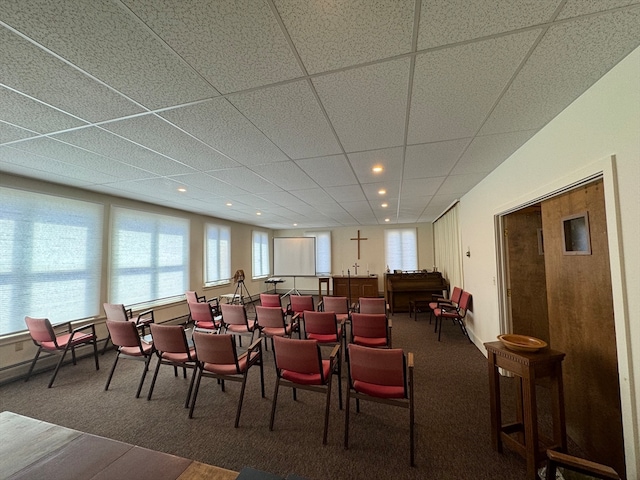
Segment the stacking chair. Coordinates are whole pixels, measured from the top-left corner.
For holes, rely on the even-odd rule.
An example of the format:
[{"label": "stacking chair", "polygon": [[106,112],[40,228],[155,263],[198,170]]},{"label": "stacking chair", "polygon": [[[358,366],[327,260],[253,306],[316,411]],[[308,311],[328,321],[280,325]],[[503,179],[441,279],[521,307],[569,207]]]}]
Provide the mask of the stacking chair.
[{"label": "stacking chair", "polygon": [[430,323],[433,318],[435,309],[443,307],[455,308],[458,304],[462,293],[462,289],[457,286],[453,288],[451,296],[449,299],[442,298],[434,298],[434,301],[429,303],[430,315]]},{"label": "stacking chair", "polygon": [[[337,320],[336,314],[330,311],[328,312],[304,311],[304,322],[305,338],[316,340],[320,346],[328,345],[329,346],[342,345],[344,337],[344,323]],[[337,368],[336,372],[338,376],[339,401],[340,409],[342,409],[342,354],[342,349],[338,354]]]},{"label": "stacking chair", "polygon": [[589,478],[594,478],[606,480],[620,480],[621,478],[614,469],[608,466],[577,457],[564,453],[551,450],[547,450],[548,464],[546,470],[546,480],[556,480],[556,472],[559,466],[566,471],[575,472],[585,475]]},{"label": "stacking chair", "polygon": [[[187,304],[192,303],[209,303],[214,311],[214,315],[218,315],[220,311],[220,306],[218,298],[212,298],[207,300],[205,296],[200,296],[194,291],[186,291],[185,294]],[[190,316],[187,323],[191,320]]]},{"label": "stacking chair", "polygon": [[[154,314],[153,310],[144,311],[134,316],[131,308],[127,308],[122,304],[118,304],[104,303],[103,305],[107,320],[116,321],[127,321],[132,322],[141,330],[141,335],[145,335],[145,330],[150,324],[154,323]],[[108,345],[110,340],[110,336],[108,336],[105,342],[102,352],[104,354]]]},{"label": "stacking chair", "polygon": [[351,337],[350,342],[358,345],[370,347],[379,347],[392,348],[392,321],[383,314],[373,314],[353,313],[351,317]]},{"label": "stacking chair", "polygon": [[258,339],[250,345],[245,353],[238,355],[233,335],[207,333],[199,331],[194,331],[193,338],[198,357],[197,368],[197,376],[190,407],[189,418],[193,418],[193,413],[201,380],[205,376],[218,379],[223,392],[225,380],[241,382],[241,389],[237,409],[234,427],[238,428],[248,373],[250,368],[254,365],[260,365],[261,395],[265,397],[261,341]]},{"label": "stacking chair", "polygon": [[322,300],[321,305],[319,305],[320,309],[326,312],[334,312],[336,315],[338,321],[344,323],[350,319],[350,314],[348,301],[347,297],[341,296],[324,296]]},{"label": "stacking chair", "polygon": [[462,291],[458,305],[454,307],[441,306],[433,311],[436,319],[436,323],[435,328],[438,333],[438,341],[440,341],[441,335],[442,320],[445,318],[451,319],[455,323],[459,325],[463,333],[471,343],[472,342],[465,327],[464,321],[471,299],[470,292]]},{"label": "stacking chair", "polygon": [[111,382],[116,367],[120,358],[140,360],[144,362],[144,369],[137,389],[136,398],[140,396],[141,391],[148,369],[149,364],[155,350],[152,342],[141,341],[136,325],[132,322],[126,322],[107,320],[106,325],[113,343],[117,348],[117,353],[115,359],[105,386],[105,391],[107,391]]},{"label": "stacking chair", "polygon": [[254,334],[256,330],[256,323],[255,319],[251,321],[248,320],[246,309],[243,304],[221,304],[222,320],[222,327],[226,333],[230,332],[238,337],[239,346],[242,346],[241,334],[251,334],[250,344],[253,340]]},{"label": "stacking chair", "polygon": [[293,322],[287,323],[282,308],[278,307],[272,307],[256,306],[256,322],[260,337],[270,338],[273,348],[273,338],[278,336],[283,337],[291,337],[293,331],[297,328],[300,336],[299,325]]},{"label": "stacking chair", "polygon": [[290,302],[287,308],[287,313],[292,316],[292,321],[297,320],[303,319],[305,311],[315,311],[313,296],[309,295],[290,295]]},{"label": "stacking chair", "polygon": [[325,415],[323,439],[323,444],[327,443],[331,389],[332,373],[336,371],[336,364],[339,358],[340,344],[334,347],[328,360],[323,360],[317,340],[295,339],[280,337],[274,337],[274,354],[277,376],[273,398],[270,425],[270,430],[273,430],[279,387],[285,386],[293,388],[293,399],[297,401],[296,390],[301,389],[324,393],[326,393]]},{"label": "stacking chair", "polygon": [[358,309],[359,313],[372,314],[387,314],[387,306],[386,299],[382,297],[360,297],[359,302],[359,307]]},{"label": "stacking chair", "polygon": [[415,466],[414,457],[414,383],[413,379],[414,363],[413,353],[409,353],[405,356],[402,349],[379,349],[349,344],[349,386],[346,397],[344,449],[348,449],[349,435],[349,424],[350,402],[351,398],[355,398],[357,411],[359,412],[359,400],[367,400],[409,409],[410,461],[411,466]]},{"label": "stacking chair", "polygon": [[260,293],[260,302],[261,306],[270,307],[276,307],[283,308],[283,310],[286,314],[286,307],[282,307],[281,302],[281,298],[279,294]]},{"label": "stacking chair", "polygon": [[97,352],[97,340],[94,323],[73,329],[70,322],[66,322],[67,333],[57,334],[48,318],[34,318],[26,316],[25,320],[29,333],[33,342],[38,348],[27,375],[25,382],[29,380],[37,360],[43,350],[53,354],[57,353],[61,355],[47,388],[51,388],[68,350],[71,349],[73,365],[76,365],[76,361],[75,348],[82,345],[93,345],[96,370],[99,370],[99,364]]},{"label": "stacking chair", "polygon": [[153,342],[158,360],[148,395],[147,400],[151,400],[152,395],[161,364],[174,366],[174,373],[177,377],[177,367],[182,367],[186,373],[186,368],[194,370],[189,387],[185,403],[185,408],[188,408],[196,372],[197,360],[196,352],[193,345],[189,343],[184,329],[182,325],[173,325],[151,324],[151,331]]},{"label": "stacking chair", "polygon": [[220,318],[215,316],[214,308],[208,303],[197,302],[193,303],[189,302],[188,305],[190,311],[190,315],[195,327],[199,329],[219,331],[222,324]]}]

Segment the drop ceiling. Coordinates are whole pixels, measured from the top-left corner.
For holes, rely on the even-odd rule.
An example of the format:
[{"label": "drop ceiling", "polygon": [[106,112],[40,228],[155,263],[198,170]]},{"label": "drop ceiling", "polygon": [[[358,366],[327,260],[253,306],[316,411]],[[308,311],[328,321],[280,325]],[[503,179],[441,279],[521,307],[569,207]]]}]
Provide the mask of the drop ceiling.
[{"label": "drop ceiling", "polygon": [[63,0],[7,0],[0,3],[0,171],[274,229],[413,223],[431,221],[456,199],[466,193],[635,48],[640,45],[640,2],[619,0],[384,0],[216,0]]}]

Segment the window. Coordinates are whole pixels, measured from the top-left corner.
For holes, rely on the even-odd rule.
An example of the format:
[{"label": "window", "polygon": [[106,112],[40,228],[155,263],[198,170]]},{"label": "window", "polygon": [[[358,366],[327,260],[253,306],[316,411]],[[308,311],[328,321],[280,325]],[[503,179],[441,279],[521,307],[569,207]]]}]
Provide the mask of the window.
[{"label": "window", "polygon": [[316,237],[316,274],[321,275],[331,275],[331,231],[319,231],[317,232],[305,232],[304,236],[309,237]]},{"label": "window", "polygon": [[207,224],[205,228],[205,285],[216,285],[229,282],[231,265],[230,252],[230,227],[211,224]]},{"label": "window", "polygon": [[252,253],[253,273],[252,271],[253,278],[268,276],[270,272],[269,245],[268,240],[268,235],[266,232],[254,231],[252,237]]},{"label": "window", "polygon": [[155,300],[183,295],[187,288],[188,282],[189,222],[185,219],[115,207],[112,211],[110,288],[109,295],[110,302],[129,305],[149,302]]},{"label": "window", "polygon": [[415,228],[408,228],[406,229],[391,229],[385,230],[385,253],[386,263],[391,271],[398,270],[418,270],[417,253],[417,237]]},{"label": "window", "polygon": [[0,335],[26,330],[24,316],[47,317],[53,324],[94,316],[100,313],[99,301],[101,269],[103,207],[93,203],[0,187]]}]

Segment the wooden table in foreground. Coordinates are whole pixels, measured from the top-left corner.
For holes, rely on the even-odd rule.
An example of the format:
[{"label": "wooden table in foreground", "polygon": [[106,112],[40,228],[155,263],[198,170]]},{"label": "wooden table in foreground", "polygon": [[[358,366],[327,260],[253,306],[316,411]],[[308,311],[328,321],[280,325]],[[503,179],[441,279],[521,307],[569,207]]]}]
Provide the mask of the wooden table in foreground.
[{"label": "wooden table in foreground", "polygon": [[75,480],[92,479],[134,478],[140,480],[235,480],[239,473],[168,454],[97,436],[5,411],[0,414],[0,430],[3,440],[0,444],[0,479],[29,479],[40,478],[50,480],[63,480],[71,478]]},{"label": "wooden table in foreground", "polygon": [[[528,480],[538,480],[537,467],[546,457],[546,448],[566,452],[567,446],[562,374],[562,364],[565,354],[548,348],[534,353],[508,350],[500,341],[483,344],[487,347],[490,389],[491,427],[492,448],[501,453],[503,442],[526,459]],[[536,398],[536,380],[547,377],[551,390],[551,404],[553,427],[553,439],[545,438],[538,432],[538,414]],[[499,367],[514,374],[516,379],[516,423],[502,424]]]}]

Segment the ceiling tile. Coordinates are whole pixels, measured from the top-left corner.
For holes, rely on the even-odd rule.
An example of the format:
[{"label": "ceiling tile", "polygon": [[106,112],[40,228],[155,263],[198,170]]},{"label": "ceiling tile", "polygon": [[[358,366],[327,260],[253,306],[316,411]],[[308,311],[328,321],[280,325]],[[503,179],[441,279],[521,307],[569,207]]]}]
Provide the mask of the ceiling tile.
[{"label": "ceiling tile", "polygon": [[208,191],[212,194],[218,195],[226,199],[239,194],[246,194],[246,189],[239,190],[238,187],[227,182],[222,179],[219,179],[209,174],[197,172],[184,175],[177,175],[170,177],[175,181],[187,186],[192,186],[204,191]]},{"label": "ceiling tile", "polygon": [[404,205],[404,199],[408,199],[419,196],[422,197],[433,196],[443,184],[445,177],[434,177],[432,178],[408,178],[404,180],[402,184],[401,196]]},{"label": "ceiling tile", "polygon": [[32,137],[38,135],[34,132],[32,132],[16,126],[0,121],[0,145],[7,143]]},{"label": "ceiling tile", "polygon": [[558,19],[563,19],[570,18],[582,15],[586,15],[597,12],[605,11],[611,9],[639,3],[637,0],[567,0],[557,18]]},{"label": "ceiling tile", "polygon": [[194,105],[173,109],[160,113],[161,116],[217,150],[232,158],[241,164],[245,166],[284,161],[289,158],[281,151],[225,99],[220,98]]},{"label": "ceiling tile", "polygon": [[520,130],[538,129],[559,113],[640,43],[640,7],[576,20],[551,27],[518,75],[479,133],[481,135]]},{"label": "ceiling tile", "polygon": [[187,8],[183,3],[172,0],[123,0],[142,20],[203,77],[224,94],[299,77],[302,73],[290,48],[267,2],[248,0],[191,1]]},{"label": "ceiling tile", "polygon": [[408,143],[420,143],[468,137],[473,136],[479,129],[540,33],[538,29],[517,34],[435,51],[417,56],[414,77],[408,138]]},{"label": "ceiling tile", "polygon": [[[52,56],[26,40],[16,35],[5,28],[0,28],[0,76],[4,85],[37,99],[48,105],[91,122],[96,122],[116,118],[141,112],[141,108],[107,87],[99,83],[57,58]],[[6,5],[7,1],[0,4]]]},{"label": "ceiling tile", "polygon": [[561,0],[520,0],[516,2],[509,0],[477,1],[470,2],[466,0],[422,0],[418,45],[419,50],[460,42],[544,23],[550,20],[557,7],[561,4]]},{"label": "ceiling tile", "polygon": [[258,165],[251,168],[251,170],[266,179],[284,189],[290,191],[318,187],[317,183],[292,161],[280,162],[274,164]]},{"label": "ceiling tile", "polygon": [[237,95],[228,96],[229,101],[274,143],[292,159],[315,157],[340,153],[340,148],[312,91],[306,80],[268,88]]},{"label": "ceiling tile", "polygon": [[31,38],[112,87],[148,108],[153,109],[209,97],[218,93],[176,54],[172,52],[159,40],[130,12],[117,3],[107,0],[52,2],[48,0],[22,0],[18,2],[3,2],[0,13],[4,21],[21,31]]},{"label": "ceiling tile", "polygon": [[409,78],[409,58],[402,59],[345,71],[314,78],[313,83],[344,148],[348,152],[397,146],[403,144],[407,101],[407,89]]},{"label": "ceiling tile", "polygon": [[311,205],[324,204],[331,204],[335,203],[335,199],[324,190],[319,188],[309,188],[307,189],[292,190],[291,193],[295,196],[302,200],[306,203]]},{"label": "ceiling tile", "polygon": [[215,177],[229,184],[240,188],[244,191],[256,194],[263,194],[281,190],[278,186],[268,181],[255,173],[244,167],[215,171]]},{"label": "ceiling tile", "polygon": [[[371,183],[380,183],[392,185],[402,177],[402,155],[403,149],[400,147],[347,154],[349,159],[358,179],[362,184]],[[373,166],[382,166],[384,171],[377,173],[372,171]]]},{"label": "ceiling tile", "polygon": [[462,175],[450,175],[444,180],[437,192],[438,195],[447,195],[462,196],[485,177],[487,174],[464,174]]},{"label": "ceiling tile", "polygon": [[360,186],[337,186],[335,187],[327,187],[325,190],[333,199],[342,205],[346,202],[366,202],[366,198]]},{"label": "ceiling tile", "polygon": [[403,178],[416,178],[439,177],[448,175],[460,157],[471,141],[470,137],[457,140],[437,142],[425,144],[413,145],[408,146],[406,151]]},{"label": "ceiling tile", "polygon": [[363,0],[334,0],[330,2],[309,2],[305,0],[275,0],[276,7],[308,72],[315,73],[368,62],[410,52],[415,1],[411,0],[377,1]]},{"label": "ceiling tile", "polygon": [[321,157],[299,160],[294,161],[301,168],[316,182],[323,187],[343,185],[351,185],[358,182],[352,168],[347,159],[344,155],[336,155],[334,156]]},{"label": "ceiling tile", "polygon": [[[369,183],[361,185],[366,197],[370,201],[383,201],[392,198],[397,198],[400,191],[400,181],[394,181],[393,183],[385,182]],[[386,193],[381,195],[379,192],[383,188]]]}]

